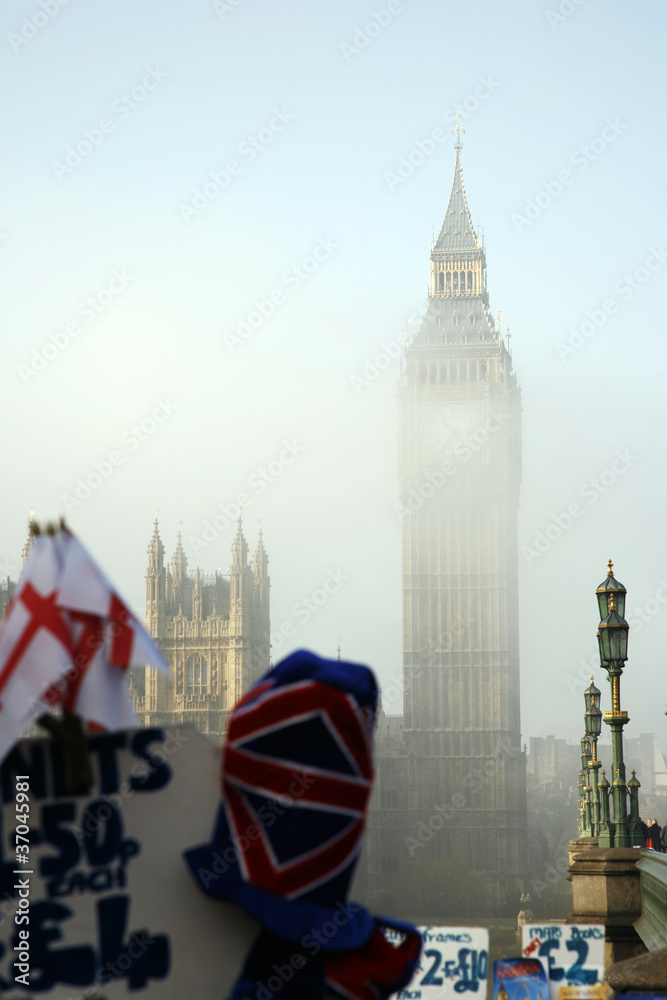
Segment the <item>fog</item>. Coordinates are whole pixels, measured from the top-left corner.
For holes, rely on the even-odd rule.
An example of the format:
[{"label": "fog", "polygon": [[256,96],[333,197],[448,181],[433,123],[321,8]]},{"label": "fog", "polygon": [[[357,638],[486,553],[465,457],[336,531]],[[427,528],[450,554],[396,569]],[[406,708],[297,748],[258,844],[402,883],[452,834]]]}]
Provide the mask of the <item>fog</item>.
[{"label": "fog", "polygon": [[251,552],[261,527],[269,557],[274,661],[301,646],[354,659],[373,666],[386,690],[385,711],[401,713],[401,524],[396,512],[396,386],[401,345],[426,307],[431,229],[442,224],[454,168],[452,127],[460,107],[467,202],[485,232],[490,303],[510,341],[523,403],[523,475],[519,528],[522,737],[551,733],[572,739],[583,732],[583,690],[592,671],[610,708],[596,653],[596,591],[611,556],[616,577],[628,587],[630,657],[621,685],[621,706],[630,712],[629,737],[650,730],[665,747],[664,633],[667,626],[664,425],[664,290],[667,259],[662,4],[566,0],[533,3],[356,2],[116,0],[112,3],[6,0],[0,11],[4,102],[0,197],[3,474],[0,576],[17,576],[31,508],[41,521],[64,515],[140,613],[144,606],[146,555],[156,509],[166,553],[172,557],[180,522],[189,567],[227,571],[239,507]]}]

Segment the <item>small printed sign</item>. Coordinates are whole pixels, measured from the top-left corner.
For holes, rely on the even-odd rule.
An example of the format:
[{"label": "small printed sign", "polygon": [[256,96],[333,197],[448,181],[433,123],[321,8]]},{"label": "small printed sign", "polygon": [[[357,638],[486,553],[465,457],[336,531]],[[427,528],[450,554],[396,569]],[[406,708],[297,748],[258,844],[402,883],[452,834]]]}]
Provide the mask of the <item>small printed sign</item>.
[{"label": "small printed sign", "polygon": [[483,928],[429,926],[418,927],[422,937],[422,950],[420,962],[410,983],[396,994],[397,1000],[443,1000],[469,993],[474,994],[485,1000],[488,969],[489,931]]},{"label": "small printed sign", "polygon": [[547,1000],[549,992],[549,987],[544,966],[538,959],[526,958],[512,958],[494,961],[494,973],[493,1000]]},{"label": "small printed sign", "polygon": [[[526,958],[535,958],[542,961],[548,973],[550,1000],[574,1000],[574,994],[565,993],[565,988],[589,988],[602,982],[604,969],[605,925],[589,924],[526,924],[522,930],[522,955]],[[589,994],[584,991],[582,999]]]},{"label": "small printed sign", "polygon": [[[597,984],[586,986],[560,986],[558,993],[559,1000],[606,1000],[607,989],[604,983],[595,983]],[[627,1000],[628,995],[624,994],[623,999]]]}]

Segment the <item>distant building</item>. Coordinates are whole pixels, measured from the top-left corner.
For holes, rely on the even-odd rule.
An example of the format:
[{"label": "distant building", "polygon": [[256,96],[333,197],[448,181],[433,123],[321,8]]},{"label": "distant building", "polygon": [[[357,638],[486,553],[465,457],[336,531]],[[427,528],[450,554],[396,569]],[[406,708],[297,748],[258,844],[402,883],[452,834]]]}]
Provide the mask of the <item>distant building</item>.
[{"label": "distant building", "polygon": [[526,760],[526,775],[539,783],[545,783],[564,779],[566,775],[574,776],[574,781],[576,785],[576,776],[581,767],[580,754],[580,744],[570,744],[564,739],[557,739],[552,734],[545,737],[531,737],[529,754]]},{"label": "distant building", "polygon": [[[544,737],[534,737],[530,739],[530,751],[526,764],[527,776],[533,780],[532,788],[556,782],[576,784],[581,766],[581,748],[579,742],[571,743],[551,735]],[[667,796],[667,766],[664,753],[657,747],[656,734],[642,733],[637,737],[624,736],[623,749],[627,776],[634,770],[641,784],[640,799],[640,811],[643,815],[643,802],[648,798]],[[607,733],[603,732],[598,744],[597,753],[608,778],[611,773],[612,749]]]},{"label": "distant building", "polygon": [[269,590],[268,561],[261,533],[251,563],[240,519],[232,547],[232,560],[228,575],[204,576],[198,569],[190,576],[180,534],[171,564],[165,565],[163,547],[156,518],[153,535],[149,544],[146,580],[146,628],[159,644],[170,667],[169,679],[150,668],[132,669],[131,690],[134,705],[141,726],[165,726],[189,723],[219,743],[224,737],[228,714],[242,695],[270,666]]},{"label": "distant building", "polygon": [[[0,623],[3,619],[7,608],[17,585],[17,581],[12,580],[9,574],[8,576],[0,581]],[[33,543],[33,536],[29,530],[26,542],[22,550],[22,568],[24,568]],[[15,567],[8,567],[11,569]]]},{"label": "distant building", "polygon": [[16,582],[11,580],[8,575],[6,578],[0,581],[0,621],[4,619],[5,612],[16,586]]},{"label": "distant building", "polygon": [[[624,757],[627,776],[634,769],[641,784],[640,799],[640,811],[642,797],[649,795],[667,795],[667,768],[662,751],[657,747],[656,734],[650,733],[640,733],[639,737],[634,738],[624,735]],[[611,760],[611,747],[606,756]]]}]

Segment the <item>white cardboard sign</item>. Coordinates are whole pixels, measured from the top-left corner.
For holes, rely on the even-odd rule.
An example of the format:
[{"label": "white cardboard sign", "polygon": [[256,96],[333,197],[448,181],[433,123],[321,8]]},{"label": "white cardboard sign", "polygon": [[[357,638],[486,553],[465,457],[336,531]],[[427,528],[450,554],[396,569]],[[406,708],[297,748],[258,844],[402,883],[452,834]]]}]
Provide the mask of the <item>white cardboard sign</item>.
[{"label": "white cardboard sign", "polygon": [[398,1000],[450,1000],[463,994],[476,995],[482,1000],[486,998],[486,983],[488,972],[489,931],[485,928],[463,927],[423,926],[418,928],[422,936],[422,950],[420,962],[409,985],[395,995]]},{"label": "white cardboard sign", "polygon": [[538,958],[543,962],[549,979],[550,1000],[558,1000],[559,989],[564,986],[590,986],[603,981],[605,938],[605,926],[595,924],[526,924],[522,930],[522,953],[524,957]]},{"label": "white cardboard sign", "polygon": [[[220,750],[189,726],[170,730],[148,729],[99,734],[89,738],[96,785],[86,795],[74,796],[64,794],[62,754],[50,740],[22,741],[2,765],[2,821],[0,833],[0,992],[61,1000],[93,1000],[130,996],[138,1000],[179,1000],[190,995],[202,1000],[220,1000],[235,980],[259,927],[238,906],[210,899],[195,885],[181,852],[210,840],[219,802]],[[25,785],[16,775],[27,776],[28,793],[15,793]],[[27,963],[30,976],[17,980]]]}]

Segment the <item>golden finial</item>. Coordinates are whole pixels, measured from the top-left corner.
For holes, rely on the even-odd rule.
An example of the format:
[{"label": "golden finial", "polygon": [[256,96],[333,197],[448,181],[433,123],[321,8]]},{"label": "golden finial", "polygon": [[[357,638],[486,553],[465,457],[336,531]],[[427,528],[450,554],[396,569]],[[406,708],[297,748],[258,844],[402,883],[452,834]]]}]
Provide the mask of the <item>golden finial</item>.
[{"label": "golden finial", "polygon": [[591,680],[591,684],[593,684],[594,680],[594,675],[591,675],[590,680]]},{"label": "golden finial", "polygon": [[455,148],[458,149],[462,148],[461,146],[460,137],[461,133],[465,133],[465,129],[461,126],[460,121],[461,119],[460,110],[457,109],[456,116],[456,124],[452,130],[451,129],[452,134],[456,134],[456,139]]},{"label": "golden finial", "polygon": [[601,771],[601,774],[604,779],[605,776],[605,772],[603,768]]},{"label": "golden finial", "polygon": [[608,574],[607,572],[608,577],[610,577],[614,574],[612,572],[613,568],[613,564],[611,558],[608,562]]},{"label": "golden finial", "polygon": [[636,772],[633,768],[632,773],[633,778],[636,777]]}]

